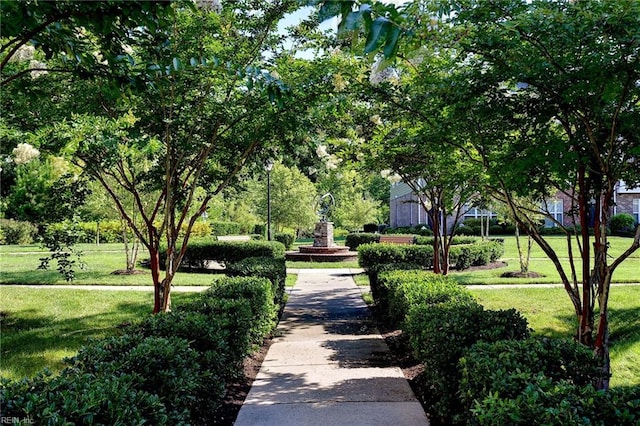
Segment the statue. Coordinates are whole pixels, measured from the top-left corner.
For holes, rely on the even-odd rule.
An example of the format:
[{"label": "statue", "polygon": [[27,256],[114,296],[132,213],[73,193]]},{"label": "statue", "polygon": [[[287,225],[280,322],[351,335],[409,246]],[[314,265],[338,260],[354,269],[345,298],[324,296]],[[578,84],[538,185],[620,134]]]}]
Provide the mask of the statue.
[{"label": "statue", "polygon": [[333,240],[333,224],[327,221],[327,214],[335,204],[335,199],[329,192],[321,197],[316,204],[316,208],[320,221],[316,224],[314,232],[314,247],[333,247],[335,244]]},{"label": "statue", "polygon": [[335,204],[335,200],[331,193],[327,193],[321,196],[316,205],[316,210],[321,222],[327,222],[327,214]]}]

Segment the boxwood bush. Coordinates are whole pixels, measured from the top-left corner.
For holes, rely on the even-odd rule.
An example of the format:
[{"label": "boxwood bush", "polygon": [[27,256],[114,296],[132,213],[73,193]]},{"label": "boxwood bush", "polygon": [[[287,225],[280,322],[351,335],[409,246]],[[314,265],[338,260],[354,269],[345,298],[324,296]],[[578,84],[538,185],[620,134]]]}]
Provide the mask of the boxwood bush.
[{"label": "boxwood bush", "polygon": [[221,300],[244,300],[249,301],[251,322],[249,332],[249,341],[254,344],[262,344],[263,338],[272,331],[276,324],[276,317],[277,313],[271,288],[271,283],[267,278],[247,277],[227,277],[223,279],[216,280],[211,288],[206,290],[204,296],[209,300],[214,299]]},{"label": "boxwood bush", "polygon": [[175,423],[168,415],[165,405],[157,395],[138,389],[138,378],[125,374],[106,375],[66,373],[57,376],[45,371],[32,378],[28,378],[18,381],[10,381],[0,378],[0,405],[2,409],[2,417],[7,419],[16,418],[38,425],[71,425],[92,424],[101,425],[124,424],[149,424],[161,426]]},{"label": "boxwood bush", "polygon": [[170,422],[185,422],[194,416],[194,411],[198,405],[198,395],[204,395],[212,378],[210,372],[201,365],[199,353],[192,348],[187,340],[174,337],[165,338],[125,335],[92,342],[81,349],[77,355],[68,361],[70,365],[65,374],[70,377],[91,374],[100,377],[109,377],[128,374],[132,379],[132,385],[136,390],[157,395],[166,407]]},{"label": "boxwood bush", "polygon": [[458,284],[455,280],[448,276],[438,275],[426,271],[416,270],[407,271],[396,270],[381,273],[378,279],[380,292],[376,301],[380,307],[381,311],[385,312],[392,323],[400,323],[408,312],[410,307],[416,305],[432,305],[446,302],[471,303],[474,299],[470,292]]},{"label": "boxwood bush", "polygon": [[285,250],[290,250],[292,247],[295,240],[295,235],[288,233],[276,233],[274,236],[274,240],[281,243],[285,246]]},{"label": "boxwood bush", "polygon": [[215,411],[223,404],[227,384],[241,374],[243,360],[274,327],[276,318],[271,283],[267,278],[247,277],[225,277],[193,300],[181,306],[179,311],[149,317],[125,327],[123,335],[88,342],[75,356],[66,360],[67,366],[59,376],[54,377],[44,374],[17,382],[1,381],[0,386],[0,400],[3,416],[32,419],[38,424],[213,424]]},{"label": "boxwood bush", "polygon": [[272,291],[274,298],[274,302],[279,310],[284,308],[284,298],[286,278],[286,262],[284,258],[261,257],[250,257],[227,265],[226,273],[232,276],[247,276],[260,277],[269,279],[272,285]]},{"label": "boxwood bush", "polygon": [[530,333],[526,319],[514,310],[505,311],[501,314],[490,313],[474,301],[465,303],[455,302],[447,302],[434,305],[412,305],[404,323],[414,352],[425,368],[422,379],[423,388],[417,394],[428,407],[436,422],[444,424],[457,424],[464,423],[466,413],[457,409],[460,404],[458,396],[461,373],[458,367],[458,363],[465,350],[484,338],[493,341],[513,338],[522,339],[529,337]]},{"label": "boxwood bush", "polygon": [[362,245],[358,247],[358,261],[360,266],[364,268],[369,278],[373,298],[377,298],[379,289],[378,280],[378,274],[385,271],[396,270],[428,269],[432,268],[433,256],[433,248],[429,246],[411,245],[399,245],[370,243]]},{"label": "boxwood bush", "polygon": [[351,233],[347,235],[345,241],[345,245],[348,246],[351,251],[356,251],[360,245],[372,243],[378,243],[380,239],[380,234],[372,233],[366,233]]}]

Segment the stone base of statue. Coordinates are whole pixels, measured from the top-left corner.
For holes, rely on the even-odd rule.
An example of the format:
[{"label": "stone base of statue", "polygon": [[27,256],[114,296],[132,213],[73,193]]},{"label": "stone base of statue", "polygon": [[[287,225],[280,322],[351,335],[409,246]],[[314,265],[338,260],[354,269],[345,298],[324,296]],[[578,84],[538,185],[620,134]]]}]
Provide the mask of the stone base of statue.
[{"label": "stone base of statue", "polygon": [[333,238],[333,223],[322,221],[316,224],[314,232],[314,241],[313,246],[301,246],[297,252],[294,251],[286,253],[286,259],[292,261],[306,261],[329,262],[333,262],[349,260],[357,260],[357,252],[349,251],[349,247],[336,245]]}]

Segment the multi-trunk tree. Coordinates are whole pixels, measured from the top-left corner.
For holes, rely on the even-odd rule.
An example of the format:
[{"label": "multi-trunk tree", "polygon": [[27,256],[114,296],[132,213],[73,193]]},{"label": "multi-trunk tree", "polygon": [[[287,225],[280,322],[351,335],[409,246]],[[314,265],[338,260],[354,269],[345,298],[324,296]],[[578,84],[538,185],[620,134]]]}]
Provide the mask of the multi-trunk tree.
[{"label": "multi-trunk tree", "polygon": [[[91,89],[75,99],[74,114],[46,124],[52,147],[60,148],[87,173],[103,185],[122,216],[148,251],[155,290],[154,313],[169,310],[171,286],[189,240],[190,230],[206,210],[209,200],[234,182],[243,168],[259,163],[298,142],[289,136],[311,103],[330,93],[324,82],[331,70],[289,56],[282,45],[283,37],[276,29],[284,14],[296,8],[296,1],[191,2],[112,2],[90,3],[60,2],[57,6],[26,3],[41,20],[23,22],[27,29],[15,28],[15,40],[2,46],[9,55],[14,55],[38,35],[49,35],[52,46],[47,45],[47,39],[35,44],[35,55],[46,61],[39,70],[48,73],[34,79],[27,65],[3,61],[3,81],[7,91],[18,90],[25,85],[43,86],[57,75],[73,89],[77,83]],[[160,265],[160,250],[166,250],[166,264]],[[17,15],[23,12],[18,6],[8,11]],[[147,202],[146,194],[158,194],[152,202]],[[12,124],[19,127],[25,124],[17,120]],[[134,199],[134,210],[127,200]]]},{"label": "multi-trunk tree", "polygon": [[[447,111],[449,122],[457,126],[458,140],[465,139],[473,145],[472,161],[481,161],[490,185],[509,206],[520,226],[527,230],[556,266],[574,309],[578,322],[576,337],[603,358],[608,359],[608,306],[611,278],[616,268],[640,246],[640,227],[626,250],[613,260],[608,250],[608,228],[616,186],[622,180],[630,187],[640,185],[640,145],[638,124],[640,120],[640,3],[634,0],[606,1],[492,1],[452,0],[448,1],[414,1],[399,9],[369,1],[321,2],[323,16],[341,15],[344,30],[362,31],[366,36],[365,52],[380,51],[381,55],[400,64],[406,59],[429,55],[430,59],[453,58],[440,72],[441,85],[433,93]],[[537,231],[537,221],[512,196],[532,195],[541,201],[550,194],[549,187],[565,192],[575,213],[575,226],[566,226],[568,254],[573,254],[572,238],[579,248],[567,270],[560,257]],[[416,92],[428,100],[431,94]]]}]

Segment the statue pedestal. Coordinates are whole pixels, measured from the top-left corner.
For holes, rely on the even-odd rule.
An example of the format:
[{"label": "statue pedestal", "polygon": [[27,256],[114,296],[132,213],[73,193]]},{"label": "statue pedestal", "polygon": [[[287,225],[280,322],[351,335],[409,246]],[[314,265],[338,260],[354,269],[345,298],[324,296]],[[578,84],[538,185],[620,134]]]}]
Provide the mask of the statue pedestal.
[{"label": "statue pedestal", "polygon": [[333,262],[349,260],[352,261],[357,259],[357,252],[350,251],[349,247],[336,245],[334,241],[333,232],[333,223],[329,222],[318,222],[315,227],[314,234],[314,241],[313,246],[300,246],[298,252],[286,252],[286,260],[297,261],[326,262]]},{"label": "statue pedestal", "polygon": [[314,247],[331,247],[335,246],[333,235],[333,222],[318,222],[315,227],[314,234]]}]

